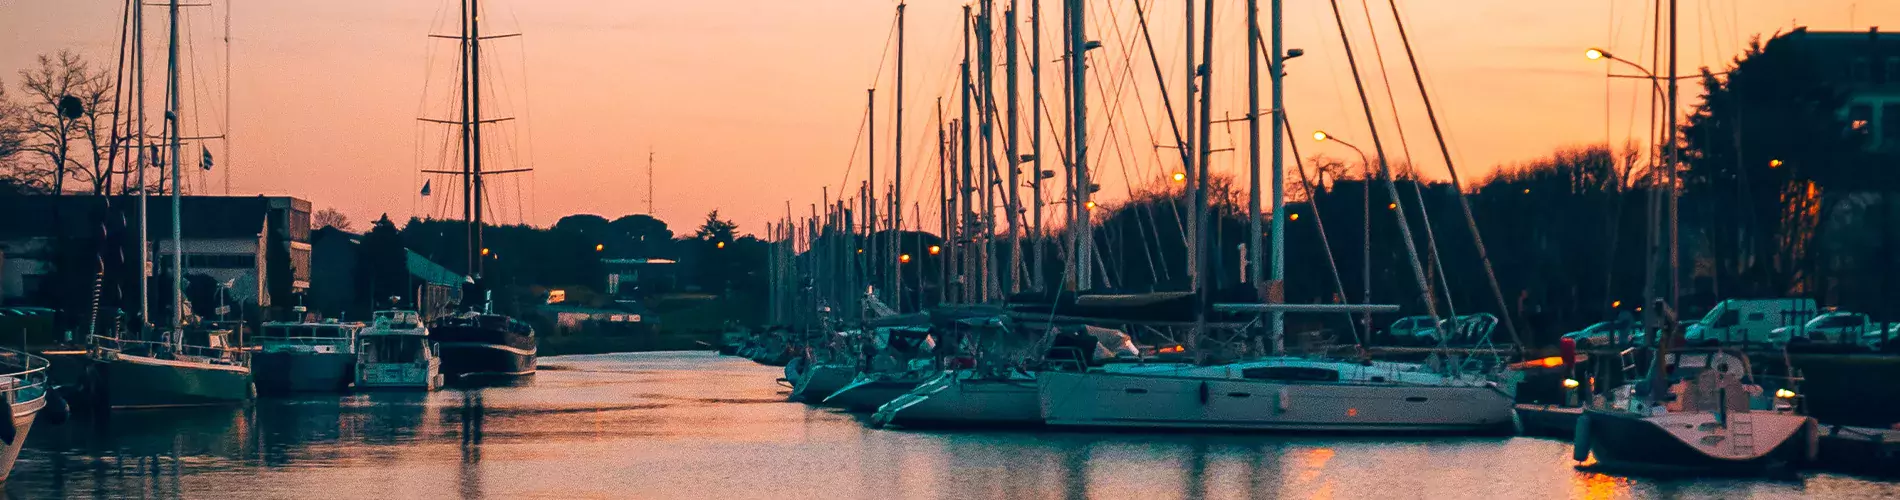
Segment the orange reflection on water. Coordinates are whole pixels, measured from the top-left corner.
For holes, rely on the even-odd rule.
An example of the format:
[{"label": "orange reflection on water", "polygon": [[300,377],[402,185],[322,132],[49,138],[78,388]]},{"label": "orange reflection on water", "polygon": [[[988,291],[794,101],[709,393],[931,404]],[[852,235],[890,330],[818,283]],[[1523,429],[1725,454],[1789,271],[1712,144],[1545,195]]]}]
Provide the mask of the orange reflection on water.
[{"label": "orange reflection on water", "polygon": [[1571,487],[1572,486],[1571,498],[1590,500],[1601,500],[1615,498],[1618,492],[1628,489],[1628,480],[1595,472],[1578,471],[1572,475]]}]

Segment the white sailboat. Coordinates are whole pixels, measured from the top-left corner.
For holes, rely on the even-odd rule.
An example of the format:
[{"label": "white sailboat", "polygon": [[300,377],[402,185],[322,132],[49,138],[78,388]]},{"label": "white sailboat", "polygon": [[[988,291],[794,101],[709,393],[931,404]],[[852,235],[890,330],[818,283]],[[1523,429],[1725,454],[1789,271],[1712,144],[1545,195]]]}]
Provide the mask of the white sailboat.
[{"label": "white sailboat", "polygon": [[[0,367],[6,372],[0,375],[0,393],[4,395],[10,410],[6,428],[0,429],[0,445],[4,445],[4,451],[0,453],[0,483],[7,478],[39,413],[48,407],[48,396],[52,389],[47,373],[49,363],[46,359],[19,351],[0,348]],[[64,411],[62,406],[49,415]]]}]

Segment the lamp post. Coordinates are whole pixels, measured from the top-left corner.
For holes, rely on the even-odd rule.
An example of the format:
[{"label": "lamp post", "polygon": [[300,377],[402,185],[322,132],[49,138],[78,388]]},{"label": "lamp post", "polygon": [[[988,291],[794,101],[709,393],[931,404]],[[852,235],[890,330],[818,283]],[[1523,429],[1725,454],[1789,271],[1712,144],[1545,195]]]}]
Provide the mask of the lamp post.
[{"label": "lamp post", "polygon": [[1585,51],[1586,58],[1590,60],[1607,60],[1619,62],[1635,69],[1640,72],[1652,83],[1652,87],[1658,98],[1666,100],[1666,94],[1658,82],[1660,79],[1647,69],[1636,63],[1615,56],[1599,48],[1591,48]]},{"label": "lamp post", "polygon": [[[1362,237],[1362,280],[1363,285],[1362,300],[1364,304],[1371,304],[1372,280],[1371,276],[1370,223],[1371,218],[1370,187],[1373,175],[1369,158],[1360,148],[1323,131],[1316,131],[1313,135],[1314,140],[1322,142],[1330,141],[1348,147],[1361,157],[1364,174],[1362,181],[1362,210],[1366,217]],[[1361,321],[1369,342],[1371,337],[1372,327],[1371,312],[1362,313]]]}]

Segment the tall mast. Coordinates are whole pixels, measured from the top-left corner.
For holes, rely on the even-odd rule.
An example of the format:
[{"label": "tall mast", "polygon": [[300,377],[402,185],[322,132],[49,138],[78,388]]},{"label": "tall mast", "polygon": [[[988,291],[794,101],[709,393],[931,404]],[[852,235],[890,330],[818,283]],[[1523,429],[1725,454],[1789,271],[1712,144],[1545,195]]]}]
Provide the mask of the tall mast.
[{"label": "tall mast", "polygon": [[1006,210],[1010,234],[1009,269],[1007,275],[1010,293],[1022,292],[1022,265],[1021,216],[1019,190],[1021,183],[1020,170],[1021,158],[1018,150],[1019,132],[1019,89],[1017,65],[1017,0],[1011,0],[1004,14],[1004,23],[1006,50],[1006,86],[1008,139],[1005,144],[1006,164],[1009,168]]},{"label": "tall mast", "polygon": [[901,238],[903,233],[902,215],[903,167],[904,109],[905,15],[905,4],[900,1],[897,10],[896,97],[894,107],[895,132],[894,138],[893,186],[891,192],[891,220],[892,238],[890,242],[891,250],[886,256],[885,264],[894,267],[891,291],[893,304],[902,313],[902,294],[903,284],[902,267],[898,257],[902,252]]},{"label": "tall mast", "polygon": [[138,200],[138,227],[139,235],[138,268],[140,340],[152,324],[150,316],[150,287],[149,272],[152,268],[150,261],[150,238],[148,226],[149,188],[145,177],[149,164],[146,139],[149,132],[145,119],[148,104],[145,97],[143,9],[142,2],[135,0],[131,4],[133,10],[135,61],[134,67],[136,86],[136,149]]},{"label": "tall mast", "polygon": [[1218,276],[1211,271],[1213,257],[1210,249],[1217,244],[1211,237],[1212,233],[1208,195],[1210,181],[1211,133],[1212,69],[1214,0],[1206,0],[1200,66],[1197,71],[1200,84],[1200,115],[1196,175],[1198,179],[1194,193],[1195,217],[1196,222],[1194,233],[1196,237],[1191,252],[1197,256],[1196,265],[1193,272],[1199,285],[1196,290],[1200,299],[1196,314],[1196,335],[1205,335],[1205,313],[1211,299],[1212,289],[1218,286]]},{"label": "tall mast", "polygon": [[973,218],[972,206],[970,198],[974,191],[970,186],[973,179],[971,133],[970,125],[972,117],[971,45],[972,24],[971,7],[965,4],[963,40],[964,56],[961,66],[961,83],[962,105],[959,131],[961,155],[958,197],[960,201],[958,228],[959,244],[967,244],[958,250],[960,256],[964,258],[964,266],[961,274],[964,303],[970,303],[976,301],[976,292],[970,285],[972,271],[976,269],[974,257],[977,250],[974,246],[976,240],[969,229]]},{"label": "tall mast", "polygon": [[934,255],[939,267],[939,276],[936,299],[936,303],[943,304],[946,297],[946,288],[948,284],[949,269],[947,255],[943,253],[951,245],[950,230],[950,204],[948,178],[948,156],[946,148],[947,135],[942,120],[942,97],[937,97],[936,116],[938,136],[939,198],[939,228],[940,242],[938,255]]},{"label": "tall mast", "polygon": [[475,240],[473,199],[475,199],[474,176],[471,159],[475,155],[472,148],[473,124],[470,104],[471,94],[469,74],[471,70],[470,47],[474,40],[470,33],[470,3],[464,1],[461,6],[460,29],[460,44],[461,72],[459,76],[460,92],[460,112],[459,129],[462,149],[463,221],[468,225],[465,232],[466,258],[466,276],[473,278],[480,260],[479,245]]},{"label": "tall mast", "polygon": [[1031,108],[1031,152],[1033,169],[1032,176],[1032,217],[1031,226],[1033,251],[1030,282],[1031,289],[1037,292],[1043,292],[1043,282],[1046,278],[1043,269],[1044,253],[1042,221],[1043,196],[1041,187],[1043,178],[1041,165],[1042,103],[1041,65],[1042,61],[1040,27],[1040,0],[1031,0],[1031,63],[1030,68],[1032,91]]},{"label": "tall mast", "polygon": [[1077,236],[1075,259],[1077,289],[1086,291],[1092,288],[1093,267],[1091,263],[1093,234],[1088,207],[1092,189],[1089,180],[1087,161],[1088,138],[1086,100],[1086,53],[1089,49],[1084,36],[1085,28],[1084,4],[1082,0],[1069,0],[1068,14],[1069,18],[1071,51],[1069,59],[1072,108],[1073,136],[1071,141],[1074,169],[1075,216],[1074,225]]},{"label": "tall mast", "polygon": [[657,216],[654,205],[655,203],[654,165],[655,161],[655,154],[650,146],[649,155],[649,159],[647,167],[647,214]]},{"label": "tall mast", "polygon": [[871,249],[864,257],[870,266],[870,274],[868,282],[878,289],[883,289],[883,267],[877,256],[882,249],[878,246],[872,244],[877,233],[878,227],[877,212],[874,193],[877,185],[876,169],[875,112],[875,89],[867,89],[867,142],[868,174],[863,190],[865,213],[866,238],[864,246]]},{"label": "tall mast", "polygon": [[[1270,111],[1276,123],[1272,128],[1273,147],[1271,169],[1272,196],[1271,249],[1270,285],[1284,291],[1285,240],[1284,233],[1286,219],[1284,190],[1286,182],[1283,169],[1286,127],[1278,125],[1285,122],[1284,105],[1284,57],[1282,23],[1283,0],[1270,0],[1270,19],[1272,30],[1270,77],[1272,88],[1272,107]],[[1276,311],[1270,314],[1270,333],[1272,353],[1284,353],[1284,313]],[[1259,47],[1259,29],[1257,20],[1249,23],[1254,34],[1250,46]],[[1254,74],[1251,86],[1254,90],[1257,108],[1257,70],[1249,69]],[[1252,128],[1253,141],[1258,141],[1258,124]],[[1256,7],[1249,6],[1250,13],[1257,16]],[[1256,164],[1258,160],[1257,146],[1254,152]],[[1259,234],[1257,226],[1254,233]]]},{"label": "tall mast", "polygon": [[484,171],[482,163],[481,125],[482,121],[480,68],[481,34],[479,27],[480,9],[478,0],[469,0],[470,7],[468,20],[469,32],[468,46],[469,64],[469,106],[471,111],[469,125],[471,133],[469,138],[472,155],[469,159],[471,165],[473,190],[469,195],[473,198],[473,219],[469,229],[477,257],[470,276],[480,280],[485,264],[481,258],[480,249],[484,248]]},{"label": "tall mast", "polygon": [[[1668,121],[1668,134],[1664,143],[1667,160],[1664,179],[1667,199],[1665,209],[1666,225],[1661,224],[1666,231],[1667,261],[1661,268],[1669,274],[1666,293],[1654,298],[1658,302],[1667,299],[1668,311],[1652,311],[1652,317],[1664,318],[1665,314],[1672,315],[1679,311],[1679,294],[1678,203],[1677,182],[1679,155],[1677,144],[1678,89],[1677,80],[1677,22],[1678,8],[1676,0],[1670,0],[1668,4],[1669,28],[1666,110]],[[1664,364],[1671,343],[1677,334],[1674,318],[1666,318],[1661,324],[1665,327],[1656,333],[1654,360],[1649,379],[1652,404],[1661,397],[1668,385]],[[1659,309],[1650,304],[1650,310]]]},{"label": "tall mast", "polygon": [[[1180,146],[1191,151],[1198,147],[1197,137],[1198,127],[1196,101],[1197,87],[1196,78],[1197,62],[1195,46],[1196,0],[1185,0],[1184,19],[1184,36],[1185,56],[1183,60],[1184,68],[1185,115],[1186,141]],[[1200,241],[1198,208],[1193,215],[1187,218],[1186,236],[1187,244],[1186,252],[1191,288],[1198,291],[1201,287]],[[1185,165],[1185,183],[1190,204],[1200,188],[1201,177],[1197,174],[1198,161],[1187,161]],[[1199,158],[1191,154],[1186,156]]]},{"label": "tall mast", "polygon": [[995,126],[995,112],[996,108],[993,53],[995,21],[993,11],[993,0],[983,0],[977,28],[981,94],[979,115],[980,131],[982,142],[982,217],[979,225],[982,243],[979,255],[980,267],[981,301],[987,303],[993,298],[991,293],[996,287],[997,270],[993,259],[996,197]]},{"label": "tall mast", "polygon": [[180,150],[179,105],[181,90],[179,86],[179,11],[180,5],[179,0],[171,0],[168,5],[170,28],[168,51],[167,92],[167,110],[165,116],[168,123],[166,138],[169,144],[169,166],[171,170],[172,240],[171,251],[173,291],[172,300],[172,336],[174,344],[182,345],[184,290],[183,284],[181,207],[179,169]]}]

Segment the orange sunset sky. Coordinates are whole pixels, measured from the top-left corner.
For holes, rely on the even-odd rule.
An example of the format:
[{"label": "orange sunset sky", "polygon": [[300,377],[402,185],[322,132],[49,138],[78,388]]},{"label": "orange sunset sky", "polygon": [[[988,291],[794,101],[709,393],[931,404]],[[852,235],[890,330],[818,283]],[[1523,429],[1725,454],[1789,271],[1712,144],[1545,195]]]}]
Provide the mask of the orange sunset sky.
[{"label": "orange sunset sky", "polygon": [[[878,86],[879,177],[889,183],[893,131],[891,61],[882,62],[896,2],[880,0],[735,1],[493,0],[485,3],[484,31],[525,35],[490,42],[492,108],[519,119],[490,131],[490,168],[534,167],[536,172],[493,181],[491,220],[546,225],[569,213],[643,213],[648,150],[657,158],[657,214],[683,234],[715,207],[753,234],[787,209],[806,215],[824,192],[863,181],[864,152],[858,144],[867,87]],[[233,194],[290,194],[342,211],[361,224],[379,215],[458,215],[452,179],[419,172],[451,165],[441,126],[419,123],[417,116],[449,117],[454,47],[426,33],[454,33],[455,2],[446,0],[216,1],[212,7],[186,8],[186,133],[227,133],[228,140],[207,142],[219,170],[190,178],[195,192],[222,193],[227,169]],[[1398,2],[1462,172],[1475,178],[1500,165],[1529,160],[1558,147],[1627,140],[1648,128],[1646,82],[1604,79],[1606,64],[1583,59],[1583,50],[1595,45],[1632,59],[1648,54],[1647,0],[1412,0]],[[1129,0],[1090,0],[1090,37],[1106,47],[1091,54],[1092,159],[1107,202],[1126,196],[1128,186],[1157,182],[1181,167],[1173,152],[1152,147],[1169,137],[1153,72]],[[1803,25],[1818,30],[1900,29],[1900,2],[1860,0],[1681,0],[1680,68],[1725,64],[1752,37]],[[1352,154],[1305,136],[1319,128],[1372,149],[1328,2],[1314,0],[1287,0],[1285,46],[1307,52],[1289,63],[1287,110],[1305,156]],[[953,111],[961,2],[915,0],[908,7],[905,205],[922,200],[924,220],[936,221],[936,99]],[[1340,1],[1392,158],[1404,160],[1408,148],[1426,177],[1445,176],[1385,1],[1369,1],[1373,29],[1361,0]],[[114,65],[123,1],[0,0],[0,82],[13,87],[37,54],[70,48],[109,68]],[[1219,0],[1216,7],[1214,115],[1239,115],[1245,110],[1243,0]],[[1179,94],[1183,71],[1182,1],[1148,1],[1150,21],[1170,92]],[[151,102],[162,96],[164,8],[147,9]],[[1059,57],[1059,0],[1046,0],[1044,60]],[[1246,151],[1245,124],[1215,127],[1214,146]],[[1049,64],[1044,76],[1049,110],[1061,114],[1059,64]],[[1218,153],[1214,171],[1245,175],[1245,154]],[[1398,105],[1388,101],[1372,44],[1376,32]],[[1054,158],[1060,118],[1045,125],[1045,157]],[[1691,80],[1683,86],[1684,106],[1694,104],[1699,88]],[[227,95],[224,32],[227,13],[231,38]],[[1398,147],[1394,116],[1403,123],[1409,148]],[[433,181],[435,196],[417,196],[424,181]]]}]

